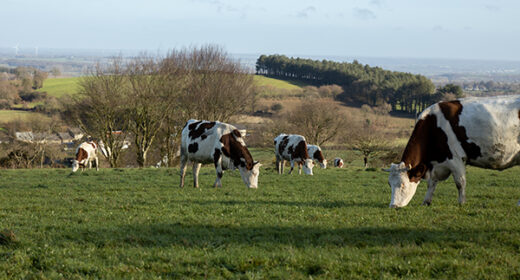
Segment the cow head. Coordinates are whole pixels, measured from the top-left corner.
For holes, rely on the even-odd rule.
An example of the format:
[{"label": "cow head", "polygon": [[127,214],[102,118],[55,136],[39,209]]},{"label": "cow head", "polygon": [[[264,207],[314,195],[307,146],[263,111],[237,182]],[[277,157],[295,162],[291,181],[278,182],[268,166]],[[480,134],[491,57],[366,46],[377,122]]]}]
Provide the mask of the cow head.
[{"label": "cow head", "polygon": [[255,161],[251,170],[249,170],[244,166],[240,166],[238,167],[242,178],[244,182],[248,188],[254,188],[254,189],[258,188],[258,179],[260,171],[259,169],[261,165],[258,161]]},{"label": "cow head", "polygon": [[72,172],[76,172],[79,168],[79,161],[75,159],[72,162]]},{"label": "cow head", "polygon": [[314,166],[314,163],[312,159],[306,159],[303,163],[303,170],[305,174],[309,175],[313,175],[313,171],[312,170]]},{"label": "cow head", "polygon": [[410,180],[408,172],[409,172],[411,168],[410,166],[406,167],[404,161],[399,164],[394,164],[392,163],[390,168],[383,171],[389,171],[389,180],[388,182],[391,188],[391,201],[389,207],[393,208],[404,207],[408,204],[413,197],[415,193],[420,180],[416,182]]},{"label": "cow head", "polygon": [[319,163],[321,168],[326,169],[327,165],[327,160],[325,159],[323,159],[323,161]]}]

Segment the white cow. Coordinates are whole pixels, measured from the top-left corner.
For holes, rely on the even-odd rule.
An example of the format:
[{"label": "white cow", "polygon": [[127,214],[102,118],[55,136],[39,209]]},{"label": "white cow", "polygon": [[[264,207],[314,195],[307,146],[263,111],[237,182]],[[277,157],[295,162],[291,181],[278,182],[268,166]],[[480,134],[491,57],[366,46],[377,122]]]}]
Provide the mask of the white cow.
[{"label": "white cow", "polygon": [[213,163],[216,169],[217,177],[213,187],[222,187],[221,179],[223,175],[223,170],[238,168],[244,182],[248,188],[258,188],[258,178],[261,164],[253,159],[245,144],[241,132],[232,125],[220,122],[202,121],[191,119],[186,124],[182,131],[180,152],[181,156],[180,170],[180,186],[183,187],[185,174],[188,160],[193,162],[193,167],[194,187],[198,189],[198,174],[202,163]]},{"label": "white cow", "polygon": [[316,145],[307,145],[308,154],[313,161],[317,161],[319,164],[321,168],[326,169],[327,165],[327,161],[324,157],[322,151],[320,147]]},{"label": "white cow", "polygon": [[335,158],[334,161],[334,166],[338,168],[342,168],[344,167],[344,163],[342,159],[340,158]]},{"label": "white cow", "polygon": [[277,169],[279,174],[283,174],[284,164],[286,160],[290,161],[291,167],[289,174],[291,174],[294,168],[294,163],[298,164],[298,171],[301,175],[301,167],[303,164],[303,169],[305,174],[309,175],[313,175],[312,170],[314,166],[313,160],[309,156],[305,139],[303,136],[294,134],[279,134],[274,140],[276,161]]},{"label": "white cow", "polygon": [[392,191],[390,207],[394,208],[406,206],[415,194],[418,185],[422,179],[428,180],[428,189],[423,204],[430,205],[438,182],[446,179],[452,175],[459,192],[458,200],[460,204],[465,203],[466,174],[465,165],[467,164],[484,168],[501,170],[520,164],[520,96],[504,96],[488,98],[470,98],[447,102],[440,102],[429,107],[420,115],[404,152],[400,163],[391,165],[389,169],[389,183]]},{"label": "white cow", "polygon": [[97,153],[98,145],[93,141],[87,141],[89,142],[84,142],[79,145],[76,150],[76,156],[73,161],[72,168],[72,172],[76,172],[81,166],[82,170],[83,171],[87,164],[90,170],[92,167],[92,161],[95,161],[96,169],[99,172],[99,163]]}]

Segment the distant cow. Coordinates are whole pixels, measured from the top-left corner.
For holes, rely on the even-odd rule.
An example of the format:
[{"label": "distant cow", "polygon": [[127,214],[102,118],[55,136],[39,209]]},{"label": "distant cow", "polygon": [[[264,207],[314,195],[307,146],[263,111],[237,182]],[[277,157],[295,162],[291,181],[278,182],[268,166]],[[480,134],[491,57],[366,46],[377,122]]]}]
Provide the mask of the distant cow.
[{"label": "distant cow", "polygon": [[99,163],[97,155],[97,151],[98,147],[94,141],[87,141],[89,142],[84,142],[79,145],[76,150],[76,155],[72,165],[72,172],[75,172],[81,167],[83,171],[87,164],[90,170],[92,167],[92,161],[95,161],[96,169],[99,172]]},{"label": "distant cow", "polygon": [[321,168],[326,169],[327,165],[327,161],[324,157],[322,151],[320,147],[316,145],[307,145],[308,154],[313,161],[317,161],[319,164]]},{"label": "distant cow", "polygon": [[259,168],[261,164],[253,159],[244,142],[242,134],[232,125],[220,122],[202,121],[191,119],[186,124],[182,131],[180,152],[181,156],[180,170],[180,187],[184,187],[184,179],[188,160],[193,163],[194,188],[198,188],[198,174],[202,163],[214,163],[217,177],[213,187],[222,187],[221,179],[223,175],[223,170],[239,168],[242,179],[248,188],[257,188],[258,184]]},{"label": "distant cow", "polygon": [[305,174],[309,175],[313,175],[312,170],[314,166],[313,160],[309,156],[306,142],[304,137],[300,135],[290,134],[291,135],[284,134],[280,134],[274,139],[276,162],[277,169],[279,174],[283,174],[284,164],[286,160],[290,161],[291,167],[289,174],[291,174],[294,168],[294,163],[298,164],[298,171],[301,175],[301,167],[303,164],[303,169]]},{"label": "distant cow", "polygon": [[520,164],[520,96],[502,96],[491,98],[471,98],[434,104],[421,113],[406,147],[400,163],[390,165],[389,184],[392,190],[390,207],[394,208],[406,206],[415,194],[418,185],[422,179],[428,180],[428,189],[423,204],[430,205],[432,200],[434,191],[438,182],[446,179],[452,174],[458,190],[458,200],[460,204],[465,202],[466,173],[465,166],[467,164],[484,168],[501,170]]},{"label": "distant cow", "polygon": [[338,168],[343,168],[344,164],[343,160],[340,158],[335,158],[334,161],[334,166]]}]

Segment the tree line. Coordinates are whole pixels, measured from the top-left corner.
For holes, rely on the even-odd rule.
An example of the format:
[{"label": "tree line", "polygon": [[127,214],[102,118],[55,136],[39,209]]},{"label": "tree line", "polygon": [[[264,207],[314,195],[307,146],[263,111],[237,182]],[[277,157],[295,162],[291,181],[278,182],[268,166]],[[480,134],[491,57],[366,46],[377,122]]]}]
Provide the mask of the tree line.
[{"label": "tree line", "polygon": [[438,92],[431,80],[421,75],[385,70],[379,67],[372,67],[362,64],[355,60],[351,63],[325,60],[315,60],[299,58],[290,58],[284,55],[261,55],[256,61],[256,74],[283,79],[297,80],[316,85],[329,85],[336,84],[343,87],[344,93],[338,96],[338,99],[349,103],[353,102],[377,106],[387,103],[391,105],[392,111],[403,111],[409,113],[420,112],[433,103],[442,99],[442,93]]}]

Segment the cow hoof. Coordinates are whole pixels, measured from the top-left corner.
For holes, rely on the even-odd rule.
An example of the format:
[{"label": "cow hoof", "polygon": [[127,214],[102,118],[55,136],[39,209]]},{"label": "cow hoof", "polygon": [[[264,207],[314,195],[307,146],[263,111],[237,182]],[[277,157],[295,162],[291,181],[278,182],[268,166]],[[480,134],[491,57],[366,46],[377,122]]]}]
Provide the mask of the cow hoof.
[{"label": "cow hoof", "polygon": [[427,201],[425,201],[421,204],[427,206],[431,206],[431,202]]}]

